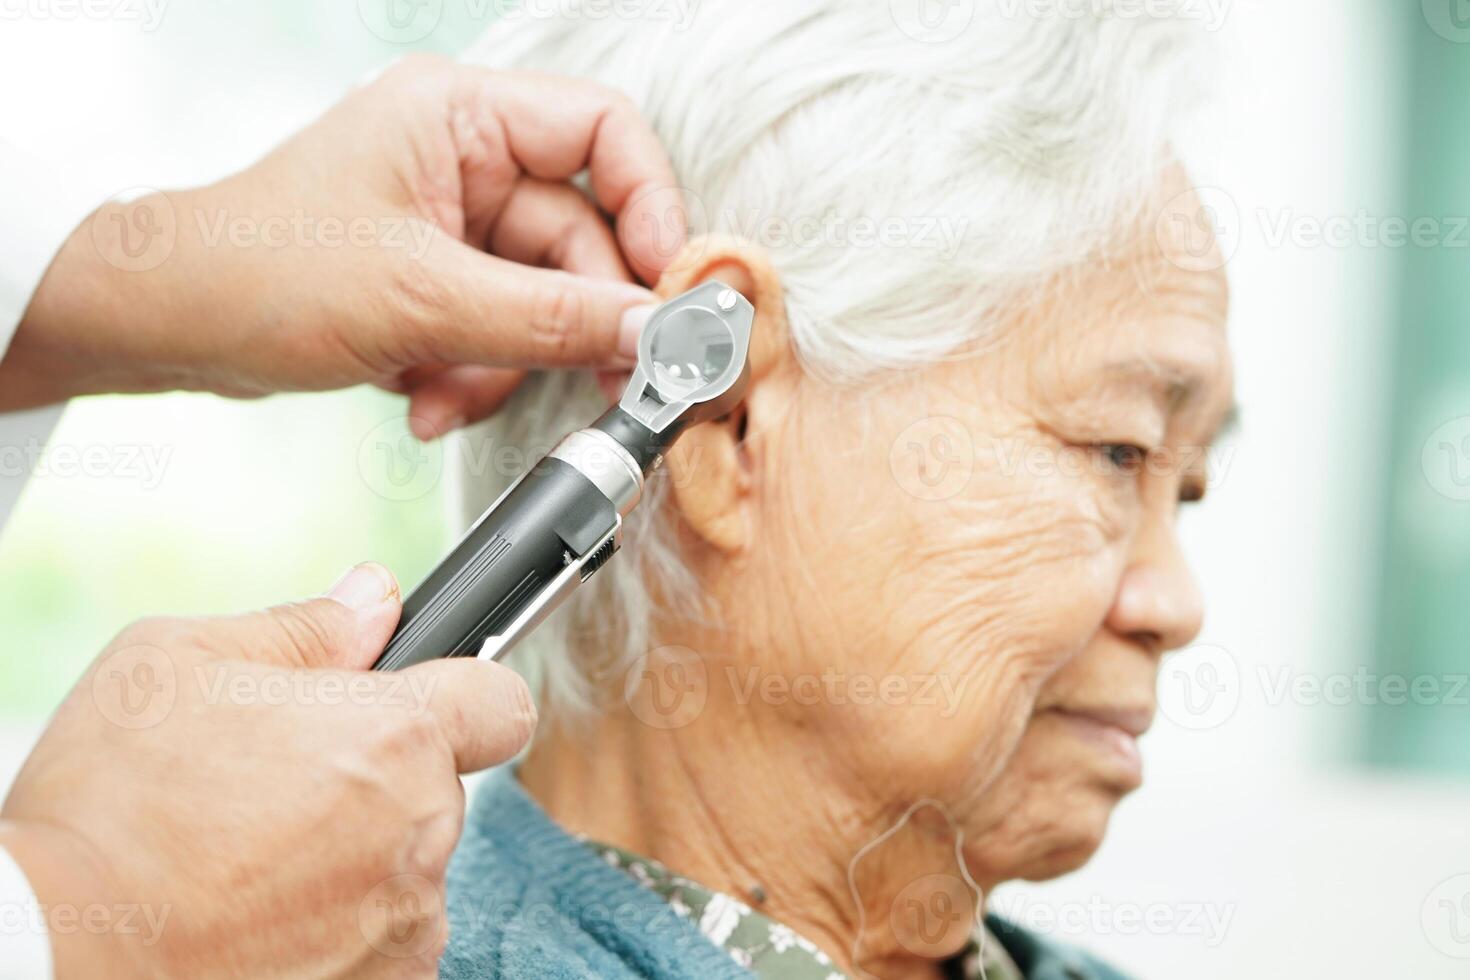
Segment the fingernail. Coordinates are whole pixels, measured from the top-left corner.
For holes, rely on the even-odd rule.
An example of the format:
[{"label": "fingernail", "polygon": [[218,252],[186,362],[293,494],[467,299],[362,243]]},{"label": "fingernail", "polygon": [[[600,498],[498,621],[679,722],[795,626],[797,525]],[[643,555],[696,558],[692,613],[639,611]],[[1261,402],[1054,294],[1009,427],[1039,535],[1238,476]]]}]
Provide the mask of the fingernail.
[{"label": "fingernail", "polygon": [[638,355],[639,344],[643,331],[657,307],[654,303],[630,307],[622,314],[617,352],[621,356],[635,362]]},{"label": "fingernail", "polygon": [[397,583],[391,573],[383,566],[373,561],[356,565],[340,578],[327,593],[327,597],[357,612],[371,611],[397,592]]},{"label": "fingernail", "polygon": [[409,420],[409,427],[412,434],[421,442],[428,443],[464,427],[468,420],[463,416],[456,416],[445,421],[441,421],[421,416],[412,416]]},{"label": "fingernail", "polygon": [[438,429],[438,434],[441,438],[449,434],[465,427],[467,421],[465,417],[461,415],[457,415],[439,424]]}]

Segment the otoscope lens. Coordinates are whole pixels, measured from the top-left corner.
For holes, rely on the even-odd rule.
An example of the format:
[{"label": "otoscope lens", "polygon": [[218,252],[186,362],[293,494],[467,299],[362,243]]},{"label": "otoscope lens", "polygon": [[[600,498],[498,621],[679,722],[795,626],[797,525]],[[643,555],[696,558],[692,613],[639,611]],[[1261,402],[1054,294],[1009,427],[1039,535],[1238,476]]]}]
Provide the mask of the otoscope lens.
[{"label": "otoscope lens", "polygon": [[659,324],[650,346],[657,388],[666,395],[675,398],[686,397],[720,380],[730,368],[734,357],[735,343],[729,329],[719,317],[705,309],[690,307],[675,312]]}]

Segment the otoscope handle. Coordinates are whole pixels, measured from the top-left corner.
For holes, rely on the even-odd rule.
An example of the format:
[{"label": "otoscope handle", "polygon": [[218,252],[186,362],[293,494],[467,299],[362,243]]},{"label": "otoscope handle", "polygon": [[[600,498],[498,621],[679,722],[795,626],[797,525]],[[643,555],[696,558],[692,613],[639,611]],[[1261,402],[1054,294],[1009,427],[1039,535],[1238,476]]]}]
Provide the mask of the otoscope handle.
[{"label": "otoscope handle", "polygon": [[612,555],[619,545],[622,518],[636,502],[643,480],[604,433],[582,430],[563,441],[496,501],[443,561],[405,600],[400,624],[374,670],[397,670],[436,658],[474,656],[497,658],[541,621]]}]

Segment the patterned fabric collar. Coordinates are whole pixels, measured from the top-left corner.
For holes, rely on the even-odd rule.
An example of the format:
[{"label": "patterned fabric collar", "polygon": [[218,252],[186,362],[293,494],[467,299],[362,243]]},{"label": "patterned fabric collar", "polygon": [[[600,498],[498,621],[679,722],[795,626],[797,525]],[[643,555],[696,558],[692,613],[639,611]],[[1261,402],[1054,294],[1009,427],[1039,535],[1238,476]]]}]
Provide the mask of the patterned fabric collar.
[{"label": "patterned fabric collar", "polygon": [[[713,891],[673,873],[659,863],[606,844],[579,837],[609,865],[623,871],[667,901],[677,914],[694,922],[702,934],[761,980],[850,980],[822,950],[803,937],[733,897]],[[998,940],[981,927],[968,947],[947,964],[947,973],[958,980],[1024,980],[1024,976]]]}]

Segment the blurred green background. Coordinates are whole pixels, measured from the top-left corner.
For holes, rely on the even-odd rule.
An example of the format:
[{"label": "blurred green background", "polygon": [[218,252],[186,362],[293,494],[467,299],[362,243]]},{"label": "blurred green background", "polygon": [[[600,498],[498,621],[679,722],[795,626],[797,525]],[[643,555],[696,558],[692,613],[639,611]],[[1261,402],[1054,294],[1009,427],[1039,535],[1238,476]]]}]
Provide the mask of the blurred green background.
[{"label": "blurred green background", "polygon": [[1362,742],[1364,758],[1373,764],[1470,775],[1470,702],[1465,611],[1470,594],[1470,425],[1466,400],[1470,384],[1470,148],[1465,106],[1470,90],[1470,6],[1454,0],[1456,18],[1441,23],[1439,31],[1414,31],[1408,38],[1407,81],[1409,96],[1402,112],[1408,141],[1404,146],[1406,214],[1438,219],[1446,235],[1443,247],[1409,247],[1397,254],[1399,320],[1393,343],[1392,420],[1384,478],[1386,499],[1381,530],[1384,558],[1374,647],[1381,670],[1411,678],[1446,678],[1444,703],[1373,704]]}]

